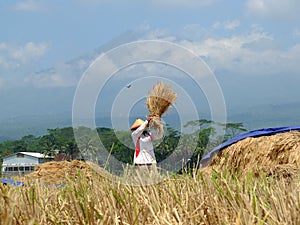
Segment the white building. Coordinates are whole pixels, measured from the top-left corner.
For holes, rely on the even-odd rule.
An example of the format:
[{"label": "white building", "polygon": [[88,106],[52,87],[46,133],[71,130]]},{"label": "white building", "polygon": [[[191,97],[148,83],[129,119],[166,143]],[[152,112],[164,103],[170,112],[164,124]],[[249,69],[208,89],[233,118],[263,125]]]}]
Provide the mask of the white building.
[{"label": "white building", "polygon": [[6,177],[7,176],[15,176],[27,174],[33,171],[35,166],[39,164],[53,160],[53,157],[48,157],[43,154],[35,152],[19,152],[14,154],[7,156],[3,158],[2,169],[2,176]]}]

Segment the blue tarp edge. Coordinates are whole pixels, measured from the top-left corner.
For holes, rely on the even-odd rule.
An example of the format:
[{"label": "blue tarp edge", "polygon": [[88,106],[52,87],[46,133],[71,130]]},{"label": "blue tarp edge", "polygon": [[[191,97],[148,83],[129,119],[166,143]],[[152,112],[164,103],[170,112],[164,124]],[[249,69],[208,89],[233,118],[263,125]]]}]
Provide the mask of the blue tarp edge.
[{"label": "blue tarp edge", "polygon": [[4,178],[2,178],[1,180],[1,184],[2,183],[6,185],[9,184],[15,186],[24,186],[24,182],[16,181],[12,179]]},{"label": "blue tarp edge", "polygon": [[286,126],[286,127],[266,128],[255,130],[245,133],[238,135],[227,141],[223,143],[216,147],[208,153],[202,157],[201,161],[200,162],[201,165],[205,165],[205,161],[206,162],[215,154],[221,150],[237,142],[249,137],[253,137],[266,136],[284,132],[288,132],[293,131],[295,130],[300,131],[300,126]]}]

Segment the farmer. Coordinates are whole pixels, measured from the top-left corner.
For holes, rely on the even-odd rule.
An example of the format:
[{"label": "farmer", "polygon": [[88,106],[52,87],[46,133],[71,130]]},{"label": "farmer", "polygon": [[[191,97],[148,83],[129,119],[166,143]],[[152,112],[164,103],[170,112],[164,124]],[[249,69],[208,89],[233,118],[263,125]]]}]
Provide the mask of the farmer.
[{"label": "farmer", "polygon": [[156,133],[151,133],[146,129],[149,125],[149,123],[151,119],[148,118],[148,119],[144,121],[140,119],[136,119],[136,120],[131,127],[132,134],[131,135],[132,138],[135,146],[134,161],[134,165],[137,166],[147,166],[156,165],[156,158],[154,152],[153,141],[156,140],[160,139],[163,137],[164,133],[163,129],[159,129]]}]

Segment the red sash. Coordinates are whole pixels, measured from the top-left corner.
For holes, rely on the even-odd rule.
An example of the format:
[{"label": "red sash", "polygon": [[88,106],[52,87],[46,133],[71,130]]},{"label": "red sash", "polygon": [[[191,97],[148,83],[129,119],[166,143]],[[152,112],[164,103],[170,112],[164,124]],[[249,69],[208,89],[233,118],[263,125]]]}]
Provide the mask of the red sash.
[{"label": "red sash", "polygon": [[137,140],[135,151],[135,156],[137,157],[139,155],[140,151],[140,136]]}]

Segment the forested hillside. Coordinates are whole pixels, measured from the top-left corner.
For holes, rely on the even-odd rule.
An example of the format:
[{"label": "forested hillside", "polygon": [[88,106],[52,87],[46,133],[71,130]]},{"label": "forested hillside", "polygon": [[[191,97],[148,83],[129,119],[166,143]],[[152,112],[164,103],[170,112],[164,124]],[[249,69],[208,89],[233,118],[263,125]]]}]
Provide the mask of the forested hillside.
[{"label": "forested hillside", "polygon": [[[87,152],[96,150],[97,146],[96,141],[91,134],[92,133],[92,129],[85,127],[81,127],[74,129],[71,127],[66,127],[64,128],[48,129],[47,134],[41,136],[27,135],[18,140],[3,141],[0,145],[0,160],[2,161],[3,157],[14,153],[23,151],[38,152],[53,156],[59,152],[68,160],[77,159],[84,159]],[[132,163],[134,150],[130,131],[116,131],[110,128],[97,128],[97,133],[106,150],[111,152],[112,155],[119,160],[125,163]],[[190,145],[188,141],[178,146],[179,139],[183,137],[189,138],[189,134],[182,134],[177,130],[171,127],[165,126],[165,135],[162,141],[156,145],[155,150],[157,161],[159,162],[166,158],[175,148],[186,149]],[[192,159],[194,161],[206,151],[209,150],[210,146],[208,146],[209,139],[214,135],[214,122],[206,120],[200,120],[196,121],[191,121],[185,125],[199,127],[197,144]],[[215,145],[246,130],[241,123],[228,123],[221,126],[226,130],[225,137],[214,137],[213,145]],[[83,133],[79,148],[74,136],[74,132]]]}]

